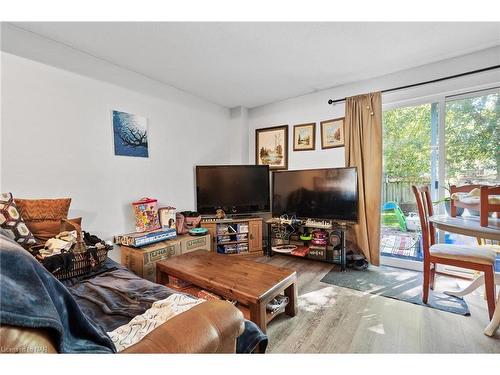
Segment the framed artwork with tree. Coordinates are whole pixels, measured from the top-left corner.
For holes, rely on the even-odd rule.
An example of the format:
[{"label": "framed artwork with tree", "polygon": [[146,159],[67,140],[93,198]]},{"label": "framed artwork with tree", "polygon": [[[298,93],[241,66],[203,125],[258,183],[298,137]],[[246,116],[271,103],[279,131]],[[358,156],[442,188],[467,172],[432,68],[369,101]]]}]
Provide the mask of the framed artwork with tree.
[{"label": "framed artwork with tree", "polygon": [[316,123],[308,123],[306,124],[295,125],[293,129],[293,151],[298,151],[315,150],[315,143]]},{"label": "framed artwork with tree", "polygon": [[269,165],[269,168],[274,170],[281,169],[288,169],[288,125],[279,126],[260,129],[256,129],[256,138],[255,142],[256,152],[256,165]]},{"label": "framed artwork with tree", "polygon": [[115,155],[139,157],[149,157],[148,148],[148,139],[147,118],[133,114],[113,110],[112,115],[114,142],[114,149]]},{"label": "framed artwork with tree", "polygon": [[326,149],[340,147],[344,147],[344,118],[339,118],[335,119],[320,122],[321,128],[321,143],[322,149]]}]

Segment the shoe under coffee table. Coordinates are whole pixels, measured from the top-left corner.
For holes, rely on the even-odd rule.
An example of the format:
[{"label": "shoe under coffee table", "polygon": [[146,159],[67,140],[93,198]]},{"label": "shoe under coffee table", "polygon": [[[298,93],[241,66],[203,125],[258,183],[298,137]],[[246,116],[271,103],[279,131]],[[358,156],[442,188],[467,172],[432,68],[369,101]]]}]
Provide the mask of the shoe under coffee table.
[{"label": "shoe under coffee table", "polygon": [[169,275],[188,282],[196,286],[219,295],[227,299],[234,300],[249,308],[250,320],[254,322],[266,333],[267,325],[277,314],[272,314],[266,310],[266,305],[278,295],[282,293],[288,297],[289,301],[285,308],[285,313],[290,316],[295,316],[297,312],[297,278],[296,271],[289,269],[256,262],[237,256],[231,256],[203,250],[199,250],[175,257],[156,263],[156,275],[157,283],[167,285]]}]

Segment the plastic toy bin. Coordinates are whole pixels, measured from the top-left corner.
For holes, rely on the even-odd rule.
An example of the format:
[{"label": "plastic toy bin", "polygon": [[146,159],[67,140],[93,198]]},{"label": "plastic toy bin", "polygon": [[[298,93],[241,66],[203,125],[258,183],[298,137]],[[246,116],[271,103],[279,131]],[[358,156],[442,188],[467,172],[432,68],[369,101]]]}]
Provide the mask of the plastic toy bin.
[{"label": "plastic toy bin", "polygon": [[132,203],[133,208],[135,216],[135,221],[136,231],[141,232],[149,231],[154,230],[160,228],[160,224],[159,220],[157,200],[150,198],[143,198],[138,201]]}]

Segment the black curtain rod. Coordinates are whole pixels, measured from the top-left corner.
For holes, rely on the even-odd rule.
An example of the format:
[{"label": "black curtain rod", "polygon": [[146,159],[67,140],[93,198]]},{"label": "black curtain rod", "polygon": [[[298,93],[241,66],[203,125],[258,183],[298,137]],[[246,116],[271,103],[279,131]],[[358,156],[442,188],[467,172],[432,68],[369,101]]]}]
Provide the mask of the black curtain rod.
[{"label": "black curtain rod", "polygon": [[[405,89],[423,85],[434,83],[446,80],[479,73],[500,68],[500,65],[492,66],[472,71],[462,73],[431,80],[413,84],[407,85],[389,89],[383,90],[380,92],[385,93]],[[328,100],[328,104],[334,104],[344,102],[346,98],[339,99],[333,100],[332,99]]]}]

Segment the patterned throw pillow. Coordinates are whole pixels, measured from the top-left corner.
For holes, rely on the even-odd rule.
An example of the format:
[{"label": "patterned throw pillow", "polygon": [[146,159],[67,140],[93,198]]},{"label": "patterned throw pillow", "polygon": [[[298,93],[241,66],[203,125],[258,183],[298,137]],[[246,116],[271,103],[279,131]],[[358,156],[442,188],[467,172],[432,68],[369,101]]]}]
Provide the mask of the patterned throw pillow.
[{"label": "patterned throw pillow", "polygon": [[0,226],[3,230],[2,232],[6,234],[10,238],[22,245],[24,247],[28,247],[36,243],[35,238],[24,222],[15,204],[11,193],[2,193],[0,196]]},{"label": "patterned throw pillow", "polygon": [[15,203],[21,215],[27,226],[36,238],[43,243],[60,233],[61,219],[67,219],[68,212],[71,202],[71,198],[52,199],[20,199],[16,198]]}]

